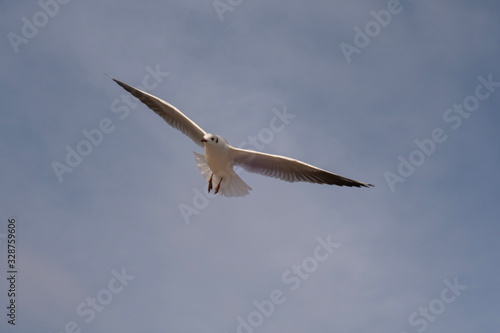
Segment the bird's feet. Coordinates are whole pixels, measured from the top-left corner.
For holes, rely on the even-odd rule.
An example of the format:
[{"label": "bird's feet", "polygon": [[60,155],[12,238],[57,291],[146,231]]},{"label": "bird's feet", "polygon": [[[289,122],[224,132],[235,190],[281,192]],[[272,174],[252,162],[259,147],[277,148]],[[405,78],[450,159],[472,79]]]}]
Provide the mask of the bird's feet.
[{"label": "bird's feet", "polygon": [[209,194],[212,188],[212,181],[213,173],[212,173],[208,183],[208,192]]},{"label": "bird's feet", "polygon": [[214,194],[217,194],[219,191],[221,183],[223,179],[224,178],[221,178],[218,184],[215,189]]}]

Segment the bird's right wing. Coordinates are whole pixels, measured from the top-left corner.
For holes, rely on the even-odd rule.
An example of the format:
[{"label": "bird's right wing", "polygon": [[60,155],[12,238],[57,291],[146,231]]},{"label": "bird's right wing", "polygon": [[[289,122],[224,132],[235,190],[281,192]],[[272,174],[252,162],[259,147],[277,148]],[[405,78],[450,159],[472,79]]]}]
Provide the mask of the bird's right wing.
[{"label": "bird's right wing", "polygon": [[353,187],[371,187],[373,185],[346,178],[311,165],[294,159],[283,156],[263,153],[254,151],[236,148],[232,147],[232,157],[236,166],[240,166],[247,171],[267,176],[281,179],[290,182],[300,182],[300,181],[313,183]]},{"label": "bird's right wing", "polygon": [[177,129],[192,139],[197,144],[202,147],[205,147],[201,141],[206,132],[194,122],[172,105],[154,96],[124,83],[111,77],[111,79],[146,105],[167,122],[168,124]]}]

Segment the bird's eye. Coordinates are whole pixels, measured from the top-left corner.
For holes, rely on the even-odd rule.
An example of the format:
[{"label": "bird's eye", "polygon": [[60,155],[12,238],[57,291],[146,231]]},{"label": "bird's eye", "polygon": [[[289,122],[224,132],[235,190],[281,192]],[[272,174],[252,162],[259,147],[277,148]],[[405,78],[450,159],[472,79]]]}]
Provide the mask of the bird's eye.
[{"label": "bird's eye", "polygon": [[214,138],[212,136],[211,141],[214,141]]}]

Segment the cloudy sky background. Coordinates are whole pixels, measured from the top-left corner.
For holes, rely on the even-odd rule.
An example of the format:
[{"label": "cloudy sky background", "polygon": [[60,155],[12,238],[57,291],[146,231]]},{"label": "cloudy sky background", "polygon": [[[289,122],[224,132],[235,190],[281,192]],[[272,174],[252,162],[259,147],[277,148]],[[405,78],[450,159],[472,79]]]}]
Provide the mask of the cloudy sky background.
[{"label": "cloudy sky background", "polygon": [[[499,5],[492,1],[401,1],[401,11],[348,63],[339,46],[343,42],[354,45],[355,30],[373,20],[369,11],[387,9],[388,1],[245,1],[219,17],[211,1],[70,1],[16,52],[7,36],[11,32],[22,36],[23,16],[30,21],[42,9],[38,3],[4,2],[0,14],[1,47],[0,140],[1,193],[0,268],[5,273],[7,218],[17,219],[18,298],[16,328],[6,323],[7,280],[0,279],[1,332],[64,332],[66,323],[73,322],[84,332],[237,332],[239,316],[246,319],[256,309],[252,302],[269,299],[271,291],[279,288],[287,299],[254,332],[498,332],[499,318],[498,172],[499,166],[498,134],[500,86],[455,130],[442,119],[446,110],[475,92],[479,76],[500,82]],[[285,182],[243,172],[241,176],[254,190],[245,198],[211,198],[186,222],[178,207],[193,206],[194,193],[207,190],[191,152],[202,150],[139,103],[123,120],[110,106],[125,93],[104,72],[134,86],[141,85],[150,67],[170,74],[151,92],[178,107],[207,131],[223,135],[234,146],[268,128],[277,108],[296,116],[263,150],[293,157],[354,179],[374,183],[374,189],[355,189]],[[81,131],[95,129],[104,118],[109,118],[115,129],[59,183],[51,165],[55,161],[65,164],[66,146],[74,148],[85,138]],[[386,171],[397,173],[399,155],[407,158],[417,147],[413,141],[429,138],[435,128],[441,128],[448,138],[392,192],[385,178]],[[281,277],[288,269],[314,254],[318,237],[341,244],[294,292]],[[105,294],[115,270],[135,277],[91,320],[75,311],[89,297]],[[421,308],[439,304],[445,281],[455,281],[468,287],[434,319],[411,325],[408,319]]]}]

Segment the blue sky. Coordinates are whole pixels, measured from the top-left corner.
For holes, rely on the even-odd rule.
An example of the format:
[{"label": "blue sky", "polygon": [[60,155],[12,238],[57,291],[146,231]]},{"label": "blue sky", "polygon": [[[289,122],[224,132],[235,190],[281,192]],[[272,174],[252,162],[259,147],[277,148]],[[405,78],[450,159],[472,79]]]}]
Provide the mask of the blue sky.
[{"label": "blue sky", "polygon": [[[499,4],[492,1],[253,1],[80,1],[43,1],[26,3],[3,3],[0,15],[1,42],[0,143],[1,183],[0,268],[7,277],[7,219],[16,219],[16,327],[7,323],[8,280],[0,280],[1,332],[48,332],[110,331],[133,332],[410,332],[496,332],[500,323],[497,283],[499,271],[498,218],[499,152],[497,147],[500,98]],[[292,184],[242,171],[240,175],[254,190],[245,198],[203,197],[207,189],[192,152],[202,150],[107,78],[106,73],[134,86],[149,86],[151,93],[173,104],[209,132],[220,134],[235,146],[255,136],[265,152],[290,156],[353,179],[376,185],[368,190],[299,183]],[[266,137],[277,113],[290,115],[279,130]],[[66,160],[69,148],[87,155],[73,158],[71,167]],[[55,163],[68,169],[59,178],[53,168]],[[84,133],[94,133],[92,145]]]}]

